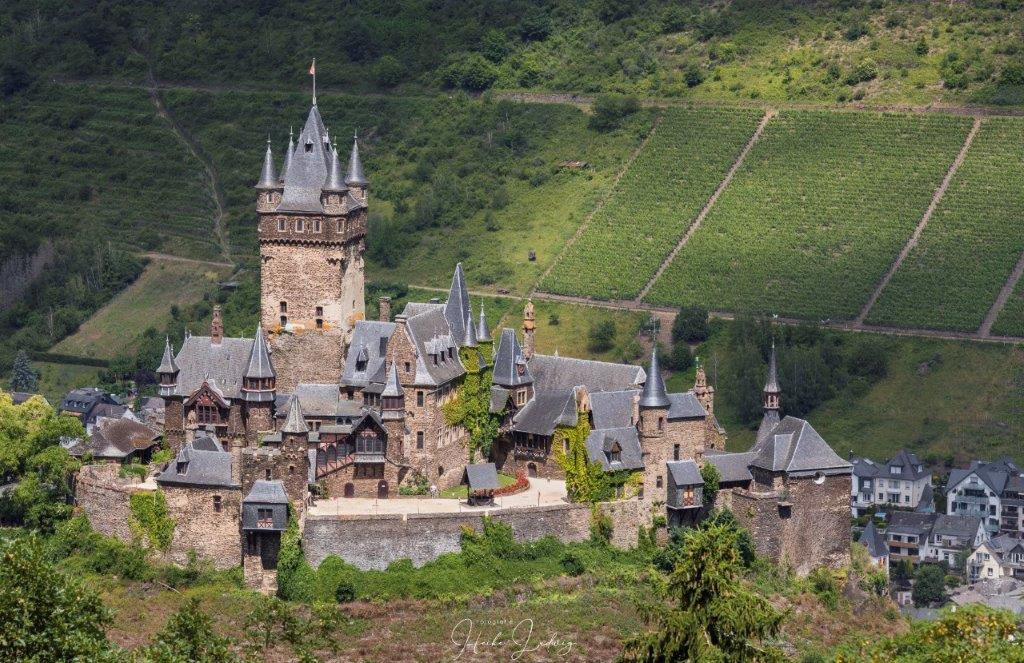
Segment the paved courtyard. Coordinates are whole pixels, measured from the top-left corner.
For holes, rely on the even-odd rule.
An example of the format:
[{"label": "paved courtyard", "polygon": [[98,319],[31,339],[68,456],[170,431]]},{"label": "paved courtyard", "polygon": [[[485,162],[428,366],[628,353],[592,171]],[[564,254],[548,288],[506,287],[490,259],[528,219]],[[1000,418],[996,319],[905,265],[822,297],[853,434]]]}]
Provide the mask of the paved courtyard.
[{"label": "paved courtyard", "polygon": [[362,498],[334,498],[323,500],[318,500],[308,513],[315,516],[337,515],[394,514],[472,512],[485,512],[498,508],[517,508],[561,504],[567,502],[567,494],[564,480],[532,478],[528,489],[520,493],[496,498],[494,506],[469,506],[465,499],[443,498],[397,497],[386,499]]}]

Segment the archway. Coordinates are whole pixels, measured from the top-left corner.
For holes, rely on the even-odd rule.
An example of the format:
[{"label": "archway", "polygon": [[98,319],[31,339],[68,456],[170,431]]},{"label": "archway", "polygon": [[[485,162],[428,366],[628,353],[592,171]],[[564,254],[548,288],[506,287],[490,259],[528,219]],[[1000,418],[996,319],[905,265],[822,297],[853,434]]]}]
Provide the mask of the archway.
[{"label": "archway", "polygon": [[350,482],[344,485],[344,498],[350,498],[354,497],[354,484]]},{"label": "archway", "polygon": [[377,493],[378,499],[388,499],[388,486],[387,481],[381,480],[378,485]]},{"label": "archway", "polygon": [[532,462],[527,465],[528,475],[531,478],[536,478],[538,475],[537,465]]}]

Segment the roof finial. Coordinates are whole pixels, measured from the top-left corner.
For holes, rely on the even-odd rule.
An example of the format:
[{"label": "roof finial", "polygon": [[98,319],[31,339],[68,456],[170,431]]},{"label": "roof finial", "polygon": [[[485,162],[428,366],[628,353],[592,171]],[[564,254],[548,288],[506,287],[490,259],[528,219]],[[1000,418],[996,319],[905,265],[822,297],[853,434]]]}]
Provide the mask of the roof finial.
[{"label": "roof finial", "polygon": [[353,144],[349,159],[347,172],[344,180],[347,185],[360,188],[366,187],[368,183],[364,173],[359,151],[358,140],[356,132],[354,130]]},{"label": "roof finial", "polygon": [[265,156],[260,178],[256,188],[261,189],[273,189],[278,187],[278,178],[275,171],[270,138],[268,134]]}]

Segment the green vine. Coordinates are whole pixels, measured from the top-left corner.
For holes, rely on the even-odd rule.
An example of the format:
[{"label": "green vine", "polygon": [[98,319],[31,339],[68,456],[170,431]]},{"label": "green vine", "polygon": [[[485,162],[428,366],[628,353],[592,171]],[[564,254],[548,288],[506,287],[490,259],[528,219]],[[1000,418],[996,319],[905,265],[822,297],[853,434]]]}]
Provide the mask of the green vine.
[{"label": "green vine", "polygon": [[586,450],[585,442],[591,431],[589,421],[585,414],[580,413],[575,426],[557,426],[552,439],[553,456],[556,463],[565,473],[568,496],[572,502],[582,503],[599,501],[605,482],[604,472],[600,463],[589,461]]},{"label": "green vine", "polygon": [[442,410],[447,424],[452,426],[459,425],[466,429],[469,434],[469,458],[472,463],[477,452],[485,457],[489,456],[494,440],[498,437],[502,413],[490,413],[490,402],[492,379],[492,368],[488,366],[480,366],[479,357],[489,355],[489,343],[482,343],[479,348],[461,348],[460,357],[467,373],[455,397],[443,406]]},{"label": "green vine", "polygon": [[162,491],[157,490],[152,492],[138,492],[130,495],[130,512],[129,525],[133,533],[139,538],[146,537],[151,547],[164,552],[168,549],[173,539],[175,522],[170,518],[165,497]]}]

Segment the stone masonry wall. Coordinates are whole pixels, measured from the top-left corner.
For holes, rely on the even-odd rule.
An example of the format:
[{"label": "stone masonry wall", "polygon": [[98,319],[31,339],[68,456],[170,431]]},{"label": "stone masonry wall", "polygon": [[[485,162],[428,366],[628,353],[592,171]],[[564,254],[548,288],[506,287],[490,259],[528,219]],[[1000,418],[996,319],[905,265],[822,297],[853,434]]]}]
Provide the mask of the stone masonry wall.
[{"label": "stone masonry wall", "polygon": [[[549,506],[440,514],[400,514],[353,516],[306,516],[303,544],[307,559],[315,567],[330,555],[335,555],[364,570],[383,569],[396,560],[410,558],[417,567],[445,554],[459,552],[462,526],[482,531],[483,515],[488,515],[511,526],[517,541],[533,541],[550,534],[564,542],[580,542],[589,538],[591,521],[590,506],[585,504],[562,504]],[[638,515],[648,507],[636,500],[600,505],[611,516],[615,527],[612,543],[621,547],[636,546]]]},{"label": "stone masonry wall", "polygon": [[[241,506],[241,490],[223,487],[205,488],[163,486],[170,517],[175,521],[176,525],[172,542],[166,556],[169,561],[182,565],[187,562],[189,550],[195,550],[199,558],[210,560],[217,569],[227,569],[241,564],[240,514]],[[221,497],[221,507],[219,512],[215,510],[213,498],[216,494]]]},{"label": "stone masonry wall", "polygon": [[75,503],[85,514],[94,530],[108,536],[115,537],[127,543],[132,541],[133,535],[129,526],[130,508],[130,495],[141,490],[138,482],[118,477],[120,466],[117,464],[85,465],[79,472],[75,481]]}]

